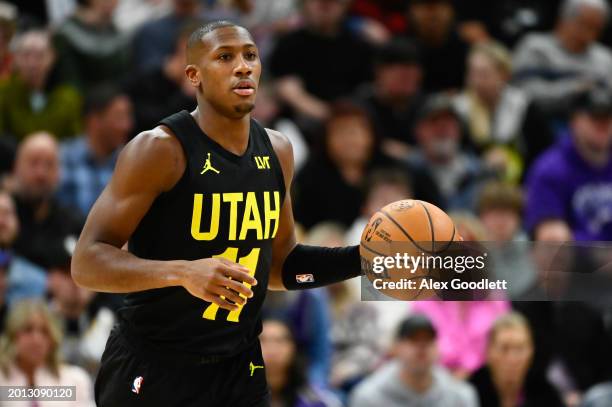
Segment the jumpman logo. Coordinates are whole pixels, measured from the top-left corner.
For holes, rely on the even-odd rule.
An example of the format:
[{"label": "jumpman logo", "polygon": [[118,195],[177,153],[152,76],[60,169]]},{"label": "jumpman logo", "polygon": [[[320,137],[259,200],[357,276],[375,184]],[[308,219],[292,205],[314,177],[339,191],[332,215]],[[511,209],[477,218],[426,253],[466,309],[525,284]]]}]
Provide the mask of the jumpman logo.
[{"label": "jumpman logo", "polygon": [[206,159],[202,170],[200,174],[203,174],[209,170],[214,172],[218,174],[220,173],[220,171],[214,168],[211,163],[210,153],[207,154],[207,159]]},{"label": "jumpman logo", "polygon": [[255,369],[260,368],[262,368],[263,370],[264,366],[262,365],[254,365],[252,361],[250,363],[249,369],[250,367],[250,376],[253,376],[254,374]]}]

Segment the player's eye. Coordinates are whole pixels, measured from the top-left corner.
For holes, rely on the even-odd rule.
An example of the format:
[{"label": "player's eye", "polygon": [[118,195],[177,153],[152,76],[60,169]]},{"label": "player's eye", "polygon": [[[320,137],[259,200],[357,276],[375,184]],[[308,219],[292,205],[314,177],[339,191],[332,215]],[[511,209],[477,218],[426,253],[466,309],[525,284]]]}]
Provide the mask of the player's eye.
[{"label": "player's eye", "polygon": [[223,53],[218,56],[218,59],[223,61],[227,61],[231,60],[232,56],[231,54],[227,53]]},{"label": "player's eye", "polygon": [[255,60],[257,57],[257,53],[251,51],[246,53],[246,58],[249,60]]}]

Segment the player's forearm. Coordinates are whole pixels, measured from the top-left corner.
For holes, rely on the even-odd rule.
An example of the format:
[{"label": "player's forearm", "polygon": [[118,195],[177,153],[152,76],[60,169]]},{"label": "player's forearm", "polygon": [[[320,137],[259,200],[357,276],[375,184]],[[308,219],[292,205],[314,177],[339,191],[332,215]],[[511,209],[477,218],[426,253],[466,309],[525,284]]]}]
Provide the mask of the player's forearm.
[{"label": "player's forearm", "polygon": [[78,285],[96,291],[118,293],[122,293],[181,285],[185,261],[160,261],[143,259],[109,244],[100,242],[95,242],[76,251],[72,261],[72,277]]},{"label": "player's forearm", "polygon": [[315,288],[328,285],[343,281],[361,275],[361,261],[359,251],[359,246],[338,247],[334,248],[302,245],[298,244],[293,248],[284,261],[280,270],[282,283],[285,289],[292,290]]}]

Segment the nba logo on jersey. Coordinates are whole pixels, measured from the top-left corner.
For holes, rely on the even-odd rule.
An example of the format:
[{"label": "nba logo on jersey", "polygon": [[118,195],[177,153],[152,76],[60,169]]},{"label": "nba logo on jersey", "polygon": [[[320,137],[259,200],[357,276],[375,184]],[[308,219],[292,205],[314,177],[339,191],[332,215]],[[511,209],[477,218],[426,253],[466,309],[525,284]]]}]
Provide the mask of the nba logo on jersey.
[{"label": "nba logo on jersey", "polygon": [[132,392],[136,394],[139,394],[143,381],[144,380],[142,376],[139,376],[135,378],[132,384]]},{"label": "nba logo on jersey", "polygon": [[296,281],[299,283],[310,283],[314,282],[314,278],[313,274],[298,274],[300,275],[296,275]]}]

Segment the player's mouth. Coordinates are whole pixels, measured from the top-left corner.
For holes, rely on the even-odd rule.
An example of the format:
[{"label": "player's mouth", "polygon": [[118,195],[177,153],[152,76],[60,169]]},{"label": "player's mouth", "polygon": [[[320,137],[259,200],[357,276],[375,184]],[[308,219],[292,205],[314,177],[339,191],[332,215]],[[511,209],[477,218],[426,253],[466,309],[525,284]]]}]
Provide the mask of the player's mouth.
[{"label": "player's mouth", "polygon": [[242,80],[235,84],[233,88],[233,92],[241,96],[249,96],[254,94],[255,92],[255,85],[253,81],[249,80]]}]

